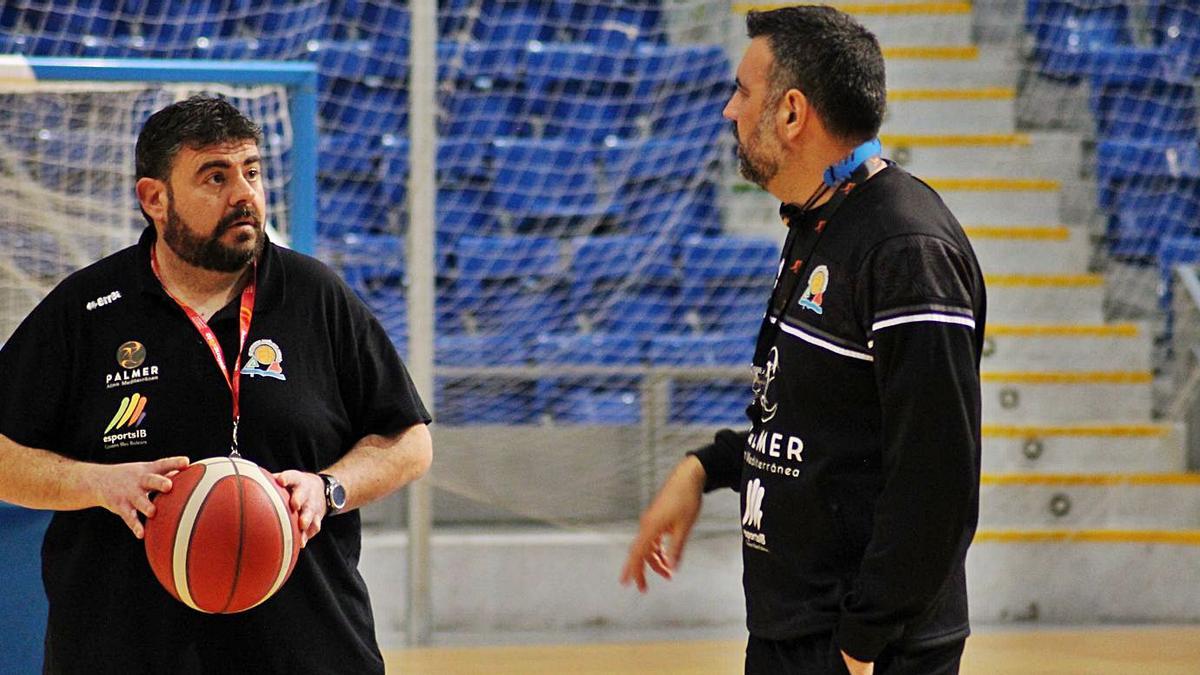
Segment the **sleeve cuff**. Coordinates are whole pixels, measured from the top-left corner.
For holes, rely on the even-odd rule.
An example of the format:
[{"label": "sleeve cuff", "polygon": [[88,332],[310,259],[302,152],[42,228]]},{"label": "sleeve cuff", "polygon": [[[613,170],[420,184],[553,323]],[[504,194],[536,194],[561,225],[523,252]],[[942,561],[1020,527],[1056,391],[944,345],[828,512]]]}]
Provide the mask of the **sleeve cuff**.
[{"label": "sleeve cuff", "polygon": [[838,646],[843,652],[860,661],[867,662],[874,662],[887,645],[899,637],[902,631],[902,627],[890,625],[882,626],[867,624],[843,613],[840,618],[835,639]]},{"label": "sleeve cuff", "polygon": [[724,443],[721,436],[723,432],[719,432],[714,442],[685,454],[694,456],[699,460],[705,471],[704,493],[710,492],[722,488],[738,489],[741,477],[741,466],[740,457],[728,443]]}]

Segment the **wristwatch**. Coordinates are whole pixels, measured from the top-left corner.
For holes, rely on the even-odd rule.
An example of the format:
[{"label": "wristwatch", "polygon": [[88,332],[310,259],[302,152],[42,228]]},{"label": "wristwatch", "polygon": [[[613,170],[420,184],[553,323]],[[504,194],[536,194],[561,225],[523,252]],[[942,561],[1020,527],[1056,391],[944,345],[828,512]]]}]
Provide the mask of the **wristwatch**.
[{"label": "wristwatch", "polygon": [[323,474],[318,474],[322,479],[324,483],[325,499],[327,509],[326,516],[335,515],[339,513],[345,507],[347,498],[345,488],[333,475]]}]

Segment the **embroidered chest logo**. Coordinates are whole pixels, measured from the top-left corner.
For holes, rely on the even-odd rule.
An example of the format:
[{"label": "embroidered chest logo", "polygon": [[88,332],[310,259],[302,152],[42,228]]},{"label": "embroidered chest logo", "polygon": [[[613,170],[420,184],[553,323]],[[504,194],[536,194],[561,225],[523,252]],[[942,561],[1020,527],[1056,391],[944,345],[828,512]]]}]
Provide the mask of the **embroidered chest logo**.
[{"label": "embroidered chest logo", "polygon": [[155,365],[146,365],[147,350],[143,343],[135,340],[129,340],[119,346],[116,353],[116,361],[120,369],[106,374],[105,379],[106,389],[151,382],[159,379],[159,367]]},{"label": "embroidered chest logo", "polygon": [[764,370],[764,379],[760,395],[761,421],[765,423],[773,419],[778,411],[778,404],[770,402],[771,386],[776,377],[779,366],[779,356],[777,347],[772,347],[768,355]]},{"label": "embroidered chest logo", "polygon": [[251,344],[249,351],[248,360],[241,370],[241,373],[253,376],[269,377],[280,380],[287,380],[282,368],[282,351],[276,343],[268,339],[260,339]]},{"label": "embroidered chest logo", "polygon": [[[766,544],[766,535],[761,532],[763,513],[762,507],[766,489],[762,484],[762,480],[757,478],[748,482],[744,490],[744,503],[742,523],[743,527],[743,535],[746,545],[760,550],[767,551]],[[754,533],[750,528],[760,531]]]},{"label": "embroidered chest logo", "polygon": [[146,410],[148,399],[139,393],[135,393],[130,396],[123,397],[117,410],[104,430],[102,437],[105,450],[109,450],[121,447],[140,446],[147,445],[148,430],[141,427],[147,415]]},{"label": "embroidered chest logo", "polygon": [[829,282],[829,271],[827,265],[820,265],[814,269],[810,275],[806,289],[799,301],[799,305],[814,312],[819,315],[823,314],[823,297],[828,288]]}]

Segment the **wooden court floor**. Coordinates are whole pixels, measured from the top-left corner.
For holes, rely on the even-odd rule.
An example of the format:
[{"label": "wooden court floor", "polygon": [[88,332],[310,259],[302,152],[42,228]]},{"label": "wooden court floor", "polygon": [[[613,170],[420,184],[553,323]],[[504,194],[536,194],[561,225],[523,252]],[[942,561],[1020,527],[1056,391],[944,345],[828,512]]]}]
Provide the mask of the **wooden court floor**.
[{"label": "wooden court floor", "polygon": [[[1200,626],[1176,627],[1015,630],[982,630],[968,640],[961,675],[1195,675],[1200,674]],[[484,647],[440,647],[385,651],[388,672],[409,675],[448,675],[485,673],[507,675],[652,673],[657,674],[724,675],[741,673],[743,645],[742,641],[699,641]]]}]

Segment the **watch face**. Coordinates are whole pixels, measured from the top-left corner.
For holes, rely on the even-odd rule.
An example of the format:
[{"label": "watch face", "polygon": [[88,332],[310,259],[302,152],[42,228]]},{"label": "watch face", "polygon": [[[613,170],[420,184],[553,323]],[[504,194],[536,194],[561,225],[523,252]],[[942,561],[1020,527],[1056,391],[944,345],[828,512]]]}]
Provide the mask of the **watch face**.
[{"label": "watch face", "polygon": [[342,485],[338,484],[333,486],[330,492],[330,500],[336,508],[340,509],[345,505],[346,497],[346,493],[345,489]]}]

